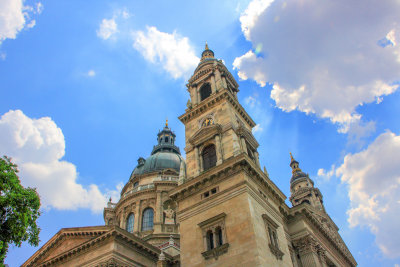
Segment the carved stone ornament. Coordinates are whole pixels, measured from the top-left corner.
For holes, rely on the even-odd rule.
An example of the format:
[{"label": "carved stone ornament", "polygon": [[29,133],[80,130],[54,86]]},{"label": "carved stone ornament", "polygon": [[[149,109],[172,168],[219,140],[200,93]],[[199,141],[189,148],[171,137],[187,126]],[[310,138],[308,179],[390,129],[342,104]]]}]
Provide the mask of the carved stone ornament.
[{"label": "carved stone ornament", "polygon": [[213,249],[202,252],[202,254],[205,259],[214,258],[217,260],[219,256],[227,252],[228,251],[229,243],[226,243]]},{"label": "carved stone ornament", "polygon": [[293,242],[294,247],[298,249],[298,251],[302,254],[306,254],[312,252],[318,252],[319,248],[320,249],[319,245],[315,239],[311,236],[309,235],[294,241]]},{"label": "carved stone ornament", "polygon": [[98,264],[98,265],[95,266],[97,267],[128,267],[128,265],[122,263],[117,261],[118,260],[112,259],[110,259],[106,261]]},{"label": "carved stone ornament", "polygon": [[168,207],[165,211],[164,209],[165,219],[165,224],[175,224],[175,218],[174,220],[175,211],[172,209],[171,208],[169,204]]}]

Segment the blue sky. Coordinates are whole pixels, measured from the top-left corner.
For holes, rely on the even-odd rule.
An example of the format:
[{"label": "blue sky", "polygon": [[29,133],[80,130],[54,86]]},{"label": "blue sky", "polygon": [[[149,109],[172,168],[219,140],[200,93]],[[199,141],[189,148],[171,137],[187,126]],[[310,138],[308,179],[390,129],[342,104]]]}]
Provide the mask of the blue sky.
[{"label": "blue sky", "polygon": [[[367,1],[351,3],[343,0],[329,1],[306,0],[286,2],[281,0],[225,1],[35,1],[4,0],[0,4],[0,154],[11,156],[20,167],[20,177],[24,185],[37,187],[42,199],[42,215],[39,219],[41,246],[61,228],[103,224],[102,209],[108,197],[117,198],[122,185],[127,181],[140,156],[147,157],[156,141],[156,135],[167,119],[177,136],[177,145],[184,151],[184,127],[176,117],[184,113],[189,95],[184,85],[197,64],[206,40],[217,57],[223,60],[240,85],[239,100],[258,125],[253,131],[259,143],[260,163],[266,166],[271,178],[288,197],[291,172],[289,165],[289,151],[293,153],[303,171],[309,173],[323,194],[326,209],[340,229],[340,233],[360,266],[398,266],[400,262],[400,234],[397,230],[400,211],[400,158],[400,112],[398,87],[400,79],[400,4],[395,1]],[[6,262],[11,266],[20,265],[38,249],[25,244],[20,248],[11,247]]]}]

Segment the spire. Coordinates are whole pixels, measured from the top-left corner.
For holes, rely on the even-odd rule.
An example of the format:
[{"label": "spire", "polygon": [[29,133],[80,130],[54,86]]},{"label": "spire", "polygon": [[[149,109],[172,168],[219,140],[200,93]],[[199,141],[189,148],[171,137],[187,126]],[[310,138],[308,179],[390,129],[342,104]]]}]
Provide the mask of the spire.
[{"label": "spire", "polygon": [[294,174],[296,172],[301,172],[301,169],[299,167],[299,162],[296,161],[293,156],[291,152],[290,151],[291,163],[290,161],[290,166],[292,169],[292,173]]},{"label": "spire", "polygon": [[208,44],[206,40],[205,45],[205,50],[209,50]]},{"label": "spire", "polygon": [[165,127],[169,128],[168,127],[168,119],[166,119],[166,122]]}]

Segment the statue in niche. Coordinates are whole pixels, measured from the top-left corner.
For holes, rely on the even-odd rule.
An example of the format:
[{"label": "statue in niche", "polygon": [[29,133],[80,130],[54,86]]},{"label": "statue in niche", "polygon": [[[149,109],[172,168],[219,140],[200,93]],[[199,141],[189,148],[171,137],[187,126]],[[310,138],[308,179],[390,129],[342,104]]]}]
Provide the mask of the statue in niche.
[{"label": "statue in niche", "polygon": [[168,205],[168,208],[164,210],[164,218],[165,216],[164,223],[167,224],[175,224],[175,211],[170,207],[172,206]]}]

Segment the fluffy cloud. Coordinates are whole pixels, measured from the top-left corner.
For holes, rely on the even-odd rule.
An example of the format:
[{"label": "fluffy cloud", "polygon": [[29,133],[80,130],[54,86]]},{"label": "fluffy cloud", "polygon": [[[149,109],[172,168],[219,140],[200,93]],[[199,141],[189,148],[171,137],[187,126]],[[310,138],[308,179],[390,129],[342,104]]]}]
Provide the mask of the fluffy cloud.
[{"label": "fluffy cloud", "polygon": [[[398,222],[400,218],[400,158],[396,155],[400,155],[400,136],[388,131],[379,136],[364,150],[355,154],[349,154],[345,156],[343,164],[336,171],[336,176],[341,177],[342,182],[349,184],[349,195],[351,203],[351,207],[348,211],[348,220],[351,226],[365,226],[369,227],[376,237],[376,241],[381,250],[386,256],[394,258],[400,256],[400,235],[398,229]],[[320,170],[318,174],[324,174],[324,170]],[[332,170],[328,173],[331,175]]]},{"label": "fluffy cloud", "polygon": [[194,50],[190,45],[187,37],[182,37],[174,31],[172,34],[158,31],[157,27],[147,27],[147,32],[138,31],[134,33],[134,42],[133,47],[142,54],[145,59],[153,63],[161,65],[167,72],[175,78],[183,77],[187,77],[190,73],[197,65],[200,59],[195,55]]},{"label": "fluffy cloud", "polygon": [[87,76],[92,77],[96,76],[96,72],[94,70],[90,70],[87,72]]},{"label": "fluffy cloud", "polygon": [[[276,102],[276,106],[285,111],[299,110],[306,113],[312,113],[322,118],[327,118],[341,126],[341,131],[346,132],[351,124],[359,121],[362,116],[355,111],[357,106],[375,101],[380,102],[383,96],[393,93],[399,86],[393,84],[400,79],[400,47],[395,41],[399,39],[400,27],[400,2],[392,0],[385,1],[371,0],[363,1],[362,8],[358,2],[341,0],[328,2],[315,0],[296,1],[270,0],[253,0],[240,18],[244,35],[253,45],[254,49],[235,59],[233,65],[242,80],[253,79],[262,87],[269,83],[274,84],[270,97]],[[379,44],[383,40],[385,45]]]},{"label": "fluffy cloud", "polygon": [[116,33],[118,32],[117,24],[114,18],[110,19],[103,19],[100,25],[99,24],[99,28],[97,31],[97,35],[98,37],[103,39],[106,40],[110,38]]},{"label": "fluffy cloud", "polygon": [[[65,153],[65,142],[63,134],[52,119],[48,117],[44,117],[37,119],[32,119],[28,117],[20,110],[11,111],[3,115],[0,119],[0,153],[12,157],[14,162],[18,164],[20,172],[19,176],[24,186],[36,187],[41,197],[41,202],[44,207],[53,207],[57,209],[67,209],[88,208],[95,212],[101,212],[107,200],[105,196],[96,185],[92,184],[86,187],[76,182],[78,175],[75,165],[62,159]],[[117,193],[109,190],[107,195],[117,196]]]},{"label": "fluffy cloud", "polygon": [[24,0],[2,0],[0,3],[0,44],[6,39],[15,39],[18,33],[25,28],[30,28],[35,27],[36,21],[30,18],[32,14],[39,14],[42,12],[43,6],[40,2],[36,4],[36,8],[29,6],[24,6]]}]

